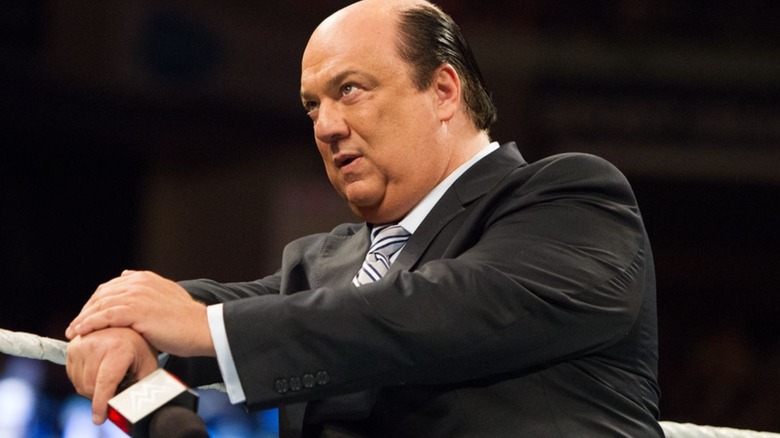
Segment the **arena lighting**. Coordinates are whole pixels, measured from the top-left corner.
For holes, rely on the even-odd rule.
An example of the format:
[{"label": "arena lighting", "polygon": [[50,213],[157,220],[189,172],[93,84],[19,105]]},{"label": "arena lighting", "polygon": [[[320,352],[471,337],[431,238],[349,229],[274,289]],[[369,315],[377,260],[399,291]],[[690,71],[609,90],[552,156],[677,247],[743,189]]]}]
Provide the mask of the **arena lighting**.
[{"label": "arena lighting", "polygon": [[35,392],[29,383],[19,378],[12,377],[3,379],[0,383],[0,436],[16,436],[20,437],[25,436],[27,427],[33,415],[35,407]]},{"label": "arena lighting", "polygon": [[94,426],[92,422],[91,405],[89,401],[85,399],[77,399],[73,398],[64,405],[60,414],[60,422],[62,425],[63,438],[100,438],[100,432],[98,428]]},{"label": "arena lighting", "polygon": [[6,364],[5,376],[0,381],[0,437],[22,437],[27,436],[27,428],[35,414],[36,394],[34,383],[40,380],[38,375],[40,371],[39,367],[28,366],[30,361],[13,358]]},{"label": "arena lighting", "polygon": [[59,408],[59,423],[61,430],[61,438],[125,438],[128,436],[112,423],[107,422],[100,426],[93,425],[92,419],[91,402],[87,399],[83,397],[74,395],[65,400]]}]

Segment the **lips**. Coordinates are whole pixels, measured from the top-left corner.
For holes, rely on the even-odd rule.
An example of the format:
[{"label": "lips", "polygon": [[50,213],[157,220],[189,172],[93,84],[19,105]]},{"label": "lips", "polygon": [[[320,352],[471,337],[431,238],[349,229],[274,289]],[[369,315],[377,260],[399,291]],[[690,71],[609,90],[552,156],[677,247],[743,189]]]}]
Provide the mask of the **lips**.
[{"label": "lips", "polygon": [[342,168],[350,164],[357,159],[362,156],[358,154],[340,154],[334,157],[334,162],[337,168]]}]

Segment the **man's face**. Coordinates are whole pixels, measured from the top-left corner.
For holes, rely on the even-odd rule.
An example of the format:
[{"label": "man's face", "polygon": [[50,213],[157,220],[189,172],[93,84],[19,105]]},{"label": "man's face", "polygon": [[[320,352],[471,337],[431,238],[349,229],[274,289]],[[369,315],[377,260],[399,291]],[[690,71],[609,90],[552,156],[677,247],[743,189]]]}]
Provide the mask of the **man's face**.
[{"label": "man's face", "polygon": [[313,121],[315,138],[330,181],[355,212],[370,223],[396,222],[409,212],[446,174],[452,153],[441,140],[442,124],[436,112],[437,95],[434,87],[421,91],[415,87],[410,76],[411,68],[396,52],[395,18],[376,19],[376,15],[361,18],[358,12],[327,20],[313,35],[304,55],[302,65],[301,94],[304,105]]}]

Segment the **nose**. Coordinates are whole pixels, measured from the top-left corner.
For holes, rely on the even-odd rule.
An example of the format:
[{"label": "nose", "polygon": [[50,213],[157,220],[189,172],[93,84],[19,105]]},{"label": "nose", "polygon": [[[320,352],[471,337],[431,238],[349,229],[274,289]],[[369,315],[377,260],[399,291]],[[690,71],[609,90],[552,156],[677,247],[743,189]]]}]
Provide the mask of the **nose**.
[{"label": "nose", "polygon": [[317,114],[314,123],[314,133],[316,138],[321,141],[327,143],[331,143],[343,139],[349,135],[349,127],[340,110],[336,104],[328,102],[321,102],[317,110]]}]

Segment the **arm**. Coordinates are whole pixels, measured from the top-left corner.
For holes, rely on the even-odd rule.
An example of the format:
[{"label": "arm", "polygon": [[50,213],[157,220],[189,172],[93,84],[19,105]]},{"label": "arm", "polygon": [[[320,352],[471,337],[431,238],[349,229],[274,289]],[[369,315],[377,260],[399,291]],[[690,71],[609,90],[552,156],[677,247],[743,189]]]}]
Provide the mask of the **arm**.
[{"label": "arm", "polygon": [[187,280],[178,282],[194,299],[209,305],[261,295],[274,294],[278,294],[280,285],[281,278],[278,273],[256,281],[239,283],[221,283],[208,279]]}]

